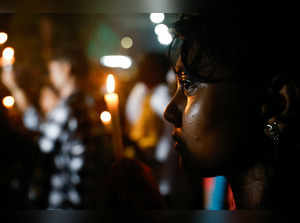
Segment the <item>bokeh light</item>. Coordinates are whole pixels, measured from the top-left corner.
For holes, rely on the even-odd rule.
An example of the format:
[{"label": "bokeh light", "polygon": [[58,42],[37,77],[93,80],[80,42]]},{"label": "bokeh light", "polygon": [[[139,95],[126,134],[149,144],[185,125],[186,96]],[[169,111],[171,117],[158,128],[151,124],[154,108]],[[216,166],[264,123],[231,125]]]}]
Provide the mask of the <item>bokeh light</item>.
[{"label": "bokeh light", "polygon": [[4,107],[8,108],[12,108],[14,106],[15,102],[15,101],[14,97],[10,96],[7,96],[3,98],[2,103]]},{"label": "bokeh light", "polygon": [[111,116],[110,112],[106,111],[103,111],[100,116],[101,121],[105,124],[109,124],[111,121]]},{"label": "bokeh light", "polygon": [[150,16],[150,20],[154,23],[159,23],[163,22],[164,18],[165,18],[164,13],[151,13]]},{"label": "bokeh light", "polygon": [[167,33],[160,34],[158,37],[158,41],[163,45],[169,45],[172,41],[173,38],[171,34],[167,32]]},{"label": "bokeh light", "polygon": [[131,38],[127,36],[126,36],[122,38],[121,41],[121,46],[126,49],[128,49],[132,47],[133,46],[133,42],[132,38]]},{"label": "bokeh light", "polygon": [[164,24],[160,24],[156,25],[154,30],[156,34],[157,35],[161,35],[165,33],[168,33],[168,27]]},{"label": "bokeh light", "polygon": [[2,57],[6,60],[12,60],[14,56],[14,49],[11,47],[6,47],[3,51],[2,53]]},{"label": "bokeh light", "polygon": [[131,58],[127,56],[117,55],[110,55],[108,56],[104,56],[100,58],[100,63],[107,67],[118,68],[127,69],[131,67],[132,63],[132,62]]},{"label": "bokeh light", "polygon": [[0,44],[4,44],[7,40],[8,39],[8,35],[4,32],[0,32]]},{"label": "bokeh light", "polygon": [[163,45],[169,45],[172,41],[173,38],[169,31],[169,29],[167,25],[160,23],[162,24],[157,24],[154,29],[154,31],[157,36],[159,42]]}]

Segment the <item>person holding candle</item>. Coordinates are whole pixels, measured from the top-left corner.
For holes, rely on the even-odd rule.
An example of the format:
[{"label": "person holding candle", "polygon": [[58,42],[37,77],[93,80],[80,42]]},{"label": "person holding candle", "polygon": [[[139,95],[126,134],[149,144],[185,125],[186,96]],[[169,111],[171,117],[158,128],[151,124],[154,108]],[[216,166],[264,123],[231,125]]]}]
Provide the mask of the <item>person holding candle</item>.
[{"label": "person holding candle", "polygon": [[111,150],[104,136],[104,130],[99,122],[94,106],[93,98],[87,95],[81,87],[84,80],[88,72],[88,62],[83,53],[80,49],[62,45],[58,48],[53,48],[51,56],[48,63],[49,79],[55,93],[52,97],[59,97],[59,99],[55,106],[47,104],[43,106],[46,110],[53,108],[52,110],[47,112],[45,120],[39,113],[37,109],[30,105],[25,93],[18,86],[14,80],[14,73],[6,74],[2,76],[3,81],[13,94],[19,94],[22,100],[15,100],[20,109],[24,111],[24,123],[27,128],[40,132],[40,136],[38,140],[41,151],[50,161],[50,170],[45,191],[47,197],[45,207],[49,209],[72,208],[93,208],[96,206],[102,206],[101,202],[98,198],[98,194],[102,193],[101,189],[106,171],[112,161]]}]

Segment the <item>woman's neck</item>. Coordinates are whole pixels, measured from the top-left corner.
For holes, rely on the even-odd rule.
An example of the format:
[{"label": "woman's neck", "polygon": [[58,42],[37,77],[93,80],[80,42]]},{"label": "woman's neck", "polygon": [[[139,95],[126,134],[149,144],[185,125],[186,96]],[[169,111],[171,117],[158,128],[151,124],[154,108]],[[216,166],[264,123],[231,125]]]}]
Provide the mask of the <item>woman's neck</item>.
[{"label": "woman's neck", "polygon": [[242,171],[240,171],[233,176],[229,176],[228,179],[232,189],[235,201],[236,207],[238,209],[270,209],[272,205],[272,200],[271,202],[272,194],[272,181],[274,180],[272,174],[270,174],[270,169],[264,165],[260,164],[256,164],[252,166],[252,167]]}]

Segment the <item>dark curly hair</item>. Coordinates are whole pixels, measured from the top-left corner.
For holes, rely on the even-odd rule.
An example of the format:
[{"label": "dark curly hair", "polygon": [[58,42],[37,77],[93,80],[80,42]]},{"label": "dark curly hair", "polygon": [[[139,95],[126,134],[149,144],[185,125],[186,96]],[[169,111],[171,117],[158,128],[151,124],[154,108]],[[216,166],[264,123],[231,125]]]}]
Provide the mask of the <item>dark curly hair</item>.
[{"label": "dark curly hair", "polygon": [[[269,105],[264,107],[264,113],[270,116],[283,110],[286,104],[281,100],[279,93],[283,86],[287,84],[287,92],[292,99],[291,106],[298,111],[298,106],[299,94],[298,90],[300,85],[298,76],[294,66],[296,64],[292,55],[294,44],[292,31],[292,24],[283,22],[282,20],[259,18],[247,18],[239,16],[226,16],[216,17],[196,15],[182,15],[180,20],[173,25],[175,36],[169,50],[169,57],[174,68],[175,61],[180,56],[186,70],[200,77],[208,82],[214,81],[214,76],[217,66],[222,66],[231,71],[232,75],[232,80],[245,82],[257,89],[264,89],[261,100],[266,100]],[[275,95],[279,96],[274,98]]]},{"label": "dark curly hair", "polygon": [[[188,16],[184,15],[181,19],[174,24],[175,36],[170,48],[170,55],[174,49],[175,42],[181,42],[180,55],[183,63],[187,69],[195,71],[199,73],[208,66],[206,59],[209,58],[211,68],[211,75],[213,75],[213,67],[217,64],[221,64],[231,69],[236,78],[242,79],[257,80],[269,79],[281,71],[287,71],[287,65],[290,60],[286,56],[292,46],[289,42],[288,29],[285,24],[269,20],[264,20],[244,18],[240,16],[230,16],[212,17],[197,15]],[[253,75],[254,70],[257,76]]]}]

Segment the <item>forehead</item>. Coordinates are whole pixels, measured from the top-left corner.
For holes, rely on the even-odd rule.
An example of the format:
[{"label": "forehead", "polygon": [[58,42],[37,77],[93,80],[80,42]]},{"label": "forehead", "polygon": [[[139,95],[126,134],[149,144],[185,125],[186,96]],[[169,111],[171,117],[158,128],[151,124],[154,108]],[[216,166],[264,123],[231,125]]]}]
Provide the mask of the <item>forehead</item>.
[{"label": "forehead", "polygon": [[175,70],[177,74],[182,71],[184,70],[184,66],[182,60],[181,61],[181,56],[179,55],[176,61],[175,68]]}]

